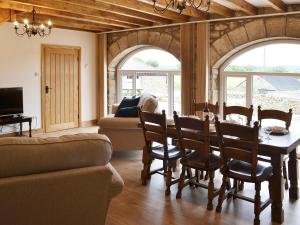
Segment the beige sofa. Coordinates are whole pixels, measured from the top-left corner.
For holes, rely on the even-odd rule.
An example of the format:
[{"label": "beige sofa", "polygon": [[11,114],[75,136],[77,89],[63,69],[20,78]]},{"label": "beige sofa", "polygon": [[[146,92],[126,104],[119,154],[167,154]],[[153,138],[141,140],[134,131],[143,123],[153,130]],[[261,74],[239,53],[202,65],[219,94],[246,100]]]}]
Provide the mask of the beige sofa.
[{"label": "beige sofa", "polygon": [[80,134],[76,135],[64,136],[58,138],[50,138],[46,139],[34,138],[0,138],[0,224],[7,225],[104,225],[109,204],[112,198],[122,191],[123,184],[123,180],[115,170],[109,163],[111,156],[111,144],[107,137],[97,134]]},{"label": "beige sofa", "polygon": [[[119,104],[114,104],[112,108],[112,113],[106,117],[101,118],[99,121],[99,133],[104,134],[109,138],[112,144],[114,151],[123,151],[138,150],[142,150],[144,145],[144,138],[142,130],[139,126],[140,121],[138,117],[134,118],[120,117],[114,117]],[[144,111],[159,112],[158,102],[155,96],[148,94],[146,94],[141,96],[138,106]]]}]

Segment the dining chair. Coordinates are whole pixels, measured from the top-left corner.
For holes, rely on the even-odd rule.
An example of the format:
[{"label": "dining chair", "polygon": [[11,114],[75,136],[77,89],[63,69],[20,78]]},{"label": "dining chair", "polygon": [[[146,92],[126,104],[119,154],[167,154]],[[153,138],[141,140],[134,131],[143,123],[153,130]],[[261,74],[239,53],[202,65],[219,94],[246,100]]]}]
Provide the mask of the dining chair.
[{"label": "dining chair", "polygon": [[252,121],[253,111],[253,105],[250,106],[250,108],[245,107],[241,106],[227,106],[225,102],[223,104],[223,120],[226,120],[227,116],[233,114],[242,115],[240,116],[245,116],[247,120],[246,123],[246,125],[250,125],[251,121]]},{"label": "dining chair", "polygon": [[201,111],[202,113],[206,105],[207,104],[209,111],[215,115],[218,115],[219,113],[219,105],[217,101],[216,104],[208,103],[204,103],[200,102],[202,103],[195,103],[194,106],[194,110],[195,112],[199,112]]},{"label": "dining chair", "polygon": [[[286,124],[285,125],[286,130],[289,130],[290,124],[291,126],[292,114],[292,109],[288,109],[290,110],[287,112],[272,109],[264,110],[261,109],[261,106],[258,106],[258,119],[260,123],[260,127],[262,124],[262,120],[267,119],[272,119],[282,121]],[[288,157],[284,157],[283,162],[283,175],[285,182],[285,189],[289,189],[288,177],[287,168],[287,161]],[[270,160],[262,159],[260,160],[270,162]]]},{"label": "dining chair", "polygon": [[[206,105],[208,106],[209,112],[213,113],[215,117],[216,116],[219,114],[219,105],[217,101],[216,104],[209,103],[203,102],[199,102],[201,103],[195,103],[194,106],[194,111],[195,113],[200,112],[202,113]],[[199,178],[197,179],[202,179],[207,180],[208,178],[208,173],[207,173],[204,175],[203,171],[196,171],[197,178],[198,176]]]},{"label": "dining chair", "polygon": [[[241,106],[227,106],[225,102],[223,104],[223,120],[226,120],[227,116],[232,114],[244,116],[246,117],[246,125],[250,125],[251,121],[252,121],[253,111],[253,105],[249,106],[251,107],[249,108]],[[234,181],[234,185],[238,185],[240,191],[244,189],[244,183],[242,182]]]},{"label": "dining chair", "polygon": [[[273,174],[271,166],[265,166],[258,163],[258,146],[259,126],[258,122],[255,122],[253,127],[243,125],[224,123],[219,122],[218,118],[216,118],[216,129],[219,140],[222,162],[221,172],[223,176],[216,212],[221,212],[223,202],[225,197],[231,198],[230,197],[242,199],[254,203],[254,211],[255,215],[254,224],[259,225],[260,221],[259,217],[261,212],[272,202],[268,199],[262,203],[260,195],[261,183],[265,181],[269,181]],[[229,177],[234,179],[255,184],[255,198],[253,199],[239,194],[236,186],[225,193]]]},{"label": "dining chair", "polygon": [[[207,209],[212,211],[213,207],[213,198],[217,196],[219,191],[215,189],[214,185],[214,181],[215,171],[219,169],[221,165],[221,158],[217,155],[213,153],[210,148],[209,118],[207,115],[205,121],[199,119],[187,117],[179,117],[175,111],[174,113],[174,118],[176,129],[178,133],[179,146],[182,152],[182,158],[180,162],[182,166],[182,170],[179,181],[178,186],[178,191],[176,197],[181,198],[182,193],[182,189],[186,186],[190,184],[204,188],[208,189],[208,198]],[[186,173],[188,169],[194,169],[197,171],[202,170],[208,172],[209,176],[209,181],[208,185],[203,184],[198,182],[196,176],[186,177]],[[189,154],[185,154],[189,150],[193,151]]]},{"label": "dining chair", "polygon": [[[164,109],[161,114],[159,114],[142,111],[139,108],[139,115],[143,131],[145,141],[145,145],[143,151],[143,169],[141,175],[142,184],[145,185],[147,184],[147,180],[151,178],[151,175],[158,173],[166,177],[166,187],[165,194],[168,195],[170,194],[170,186],[178,182],[179,180],[172,177],[172,168],[176,167],[177,160],[181,158],[182,154],[181,150],[177,147],[173,145],[168,144],[167,126],[166,119],[166,115]],[[154,159],[161,160],[163,163],[163,167],[151,171],[151,164]]]}]

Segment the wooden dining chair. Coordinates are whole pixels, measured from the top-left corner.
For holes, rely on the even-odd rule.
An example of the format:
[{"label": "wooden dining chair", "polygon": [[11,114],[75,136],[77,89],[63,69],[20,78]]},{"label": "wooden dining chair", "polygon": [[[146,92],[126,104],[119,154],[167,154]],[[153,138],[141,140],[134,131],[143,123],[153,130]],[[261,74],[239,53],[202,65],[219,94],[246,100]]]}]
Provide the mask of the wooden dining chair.
[{"label": "wooden dining chair", "polygon": [[[260,192],[261,188],[261,183],[265,181],[269,181],[272,176],[272,166],[265,166],[258,163],[258,144],[259,126],[258,122],[255,122],[253,127],[241,125],[225,123],[220,123],[216,118],[216,130],[219,138],[219,142],[222,160],[222,165],[221,172],[223,176],[223,180],[219,195],[218,204],[216,210],[217,212],[221,212],[223,202],[225,197],[239,198],[251,202],[255,204],[254,212],[255,214],[254,224],[259,225],[260,223],[259,215],[271,202],[270,198],[261,204]],[[240,180],[244,182],[255,183],[255,198],[253,199],[238,194],[237,186],[235,186],[225,193],[229,177],[235,180]]]},{"label": "wooden dining chair", "polygon": [[253,105],[250,106],[250,108],[245,107],[241,106],[227,106],[225,102],[223,104],[223,120],[226,120],[227,116],[233,114],[242,115],[240,116],[245,116],[247,120],[246,123],[246,125],[250,125],[251,121],[252,121],[253,111]]},{"label": "wooden dining chair", "polygon": [[194,106],[194,111],[197,112],[201,112],[199,111],[203,112],[204,109],[206,104],[207,104],[209,111],[215,115],[218,115],[219,113],[219,105],[217,101],[216,104],[206,103],[195,103]]},{"label": "wooden dining chair", "polygon": [[[272,119],[282,121],[285,123],[285,127],[288,131],[291,124],[292,116],[292,109],[289,109],[288,113],[283,111],[270,109],[268,110],[262,110],[260,105],[259,107],[258,105],[258,119],[260,123],[260,127],[262,124],[262,120],[267,119]],[[283,175],[285,182],[285,189],[289,189],[288,177],[287,168],[287,161],[288,157],[285,157],[283,160]],[[270,162],[270,160],[260,159],[264,161]]]},{"label": "wooden dining chair", "polygon": [[[142,184],[145,185],[147,184],[147,180],[151,178],[151,175],[158,173],[166,177],[166,187],[165,194],[168,195],[170,194],[170,186],[178,182],[180,180],[172,178],[172,168],[176,167],[177,160],[181,158],[182,154],[180,149],[173,145],[168,144],[168,140],[166,119],[166,115],[164,109],[161,114],[151,113],[142,111],[139,109],[139,115],[144,135],[145,145],[143,151],[143,162],[144,166],[141,175]],[[154,159],[160,160],[164,163],[162,167],[151,171],[151,164]]]},{"label": "wooden dining chair", "polygon": [[[176,128],[178,133],[179,145],[182,152],[182,159],[180,160],[182,167],[182,171],[180,176],[180,180],[178,184],[178,191],[176,197],[181,198],[182,189],[186,186],[190,184],[208,189],[208,198],[207,209],[212,211],[213,207],[213,198],[217,196],[218,192],[214,187],[214,181],[215,171],[220,168],[221,164],[221,158],[213,153],[210,149],[209,117],[207,115],[205,121],[199,119],[187,117],[179,117],[175,111],[174,113],[174,119]],[[186,173],[188,169],[194,169],[198,172],[200,170],[207,171],[209,175],[209,181],[208,185],[197,182],[197,176],[186,177]],[[192,153],[186,154],[187,150],[192,150]]]},{"label": "wooden dining chair", "polygon": [[[207,106],[209,110],[209,112],[213,113],[215,116],[219,114],[219,105],[217,101],[216,104],[209,103],[203,102],[199,103],[195,103],[194,106],[194,111],[195,113],[200,112],[202,113],[207,103]],[[202,179],[207,180],[208,178],[208,173],[205,174],[205,176],[203,171],[196,171],[197,178],[198,176],[199,178],[197,179]]]}]

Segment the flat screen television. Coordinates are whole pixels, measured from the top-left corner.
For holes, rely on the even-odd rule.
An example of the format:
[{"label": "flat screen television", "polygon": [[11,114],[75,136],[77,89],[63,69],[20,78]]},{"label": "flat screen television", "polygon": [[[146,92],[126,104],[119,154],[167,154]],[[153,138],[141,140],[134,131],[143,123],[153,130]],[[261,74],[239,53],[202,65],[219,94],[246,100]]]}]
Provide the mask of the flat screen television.
[{"label": "flat screen television", "polygon": [[22,114],[23,112],[23,88],[21,87],[15,87],[13,88],[0,88],[0,116],[12,115],[17,114]]}]

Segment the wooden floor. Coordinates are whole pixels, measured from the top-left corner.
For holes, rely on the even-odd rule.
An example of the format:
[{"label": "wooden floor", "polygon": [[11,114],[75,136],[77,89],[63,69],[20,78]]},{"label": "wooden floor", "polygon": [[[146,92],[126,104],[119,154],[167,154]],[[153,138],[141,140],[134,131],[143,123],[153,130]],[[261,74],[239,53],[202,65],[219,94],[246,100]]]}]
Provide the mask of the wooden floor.
[{"label": "wooden floor", "polygon": [[[218,214],[214,211],[206,211],[207,195],[207,190],[200,188],[193,188],[187,187],[183,190],[182,199],[176,199],[177,185],[173,186],[171,190],[172,192],[169,197],[165,197],[164,192],[164,180],[162,176],[158,175],[154,175],[147,186],[142,186],[140,180],[140,172],[142,168],[141,157],[141,152],[130,152],[120,153],[114,153],[114,154],[111,162],[123,178],[125,183],[124,191],[112,201],[108,214],[107,225],[203,225],[209,224],[224,225],[252,225],[254,217],[254,208],[253,204],[240,200],[234,200],[224,201],[222,214]],[[300,200],[293,202],[289,201],[288,192],[285,192],[284,206],[285,214],[285,225],[300,225]],[[96,133],[99,127],[90,127],[88,128],[81,128],[45,134],[37,134],[33,136],[46,137],[60,136],[65,134],[86,133]],[[270,206],[261,213],[261,224],[266,225],[275,224],[271,222],[271,209]],[[254,195],[254,185],[246,184],[244,193],[250,196]],[[267,187],[265,183],[262,189],[262,195],[263,201],[268,195]],[[218,173],[216,177],[216,186],[220,187],[221,177]],[[214,199],[214,209],[218,200]],[[158,162],[153,166],[159,166]]]},{"label": "wooden floor", "polygon": [[[254,204],[239,200],[234,200],[224,201],[222,214],[218,214],[214,211],[206,211],[207,195],[207,190],[200,188],[193,188],[187,187],[183,190],[182,199],[176,199],[177,186],[173,186],[171,190],[172,192],[169,197],[165,197],[164,192],[164,180],[162,176],[158,175],[154,175],[147,186],[142,186],[140,180],[140,172],[142,167],[141,158],[141,152],[135,152],[131,153],[123,154],[118,153],[114,155],[111,162],[124,179],[125,183],[124,191],[112,201],[109,212],[107,221],[107,225],[195,225],[202,224],[235,225],[242,225],[253,224],[254,214]],[[293,202],[289,202],[288,192],[285,192],[284,208],[285,210],[285,220],[284,224],[293,225],[300,225],[300,200]],[[276,224],[271,222],[271,207],[269,207],[261,213],[261,225]],[[254,196],[254,186],[250,184],[246,184],[244,194],[250,196]],[[262,187],[262,196],[263,200],[268,197],[267,184]],[[217,174],[216,182],[218,188],[221,181],[221,176]],[[218,200],[214,199],[214,209]]]}]

